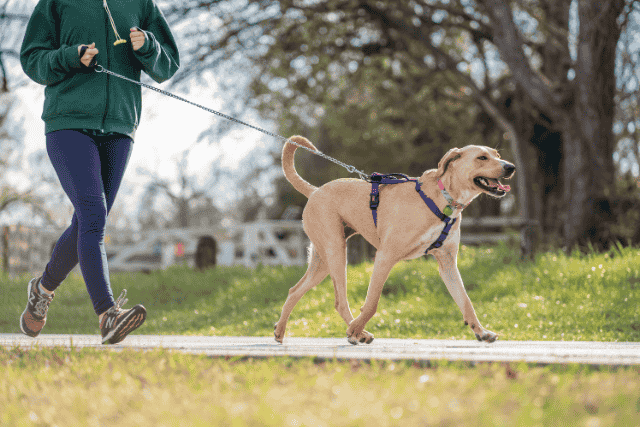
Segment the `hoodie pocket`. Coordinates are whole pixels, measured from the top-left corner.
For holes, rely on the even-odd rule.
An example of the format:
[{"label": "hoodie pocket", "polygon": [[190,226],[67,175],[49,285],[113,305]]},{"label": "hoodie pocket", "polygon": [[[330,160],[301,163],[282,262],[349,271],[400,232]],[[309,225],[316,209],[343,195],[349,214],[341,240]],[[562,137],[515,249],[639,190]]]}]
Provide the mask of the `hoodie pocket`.
[{"label": "hoodie pocket", "polygon": [[66,79],[54,86],[48,87],[51,99],[49,103],[45,102],[45,108],[44,117],[51,117],[61,115],[67,116],[86,117],[94,116],[99,119],[104,111],[105,106],[104,97],[104,91],[101,86],[99,76],[94,72],[78,72],[71,75]]}]

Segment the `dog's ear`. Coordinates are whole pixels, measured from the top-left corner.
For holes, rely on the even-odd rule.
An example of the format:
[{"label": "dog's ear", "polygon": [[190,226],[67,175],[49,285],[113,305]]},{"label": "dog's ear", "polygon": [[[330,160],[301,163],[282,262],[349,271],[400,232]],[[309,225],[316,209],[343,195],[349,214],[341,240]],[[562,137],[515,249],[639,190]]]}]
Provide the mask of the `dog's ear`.
[{"label": "dog's ear", "polygon": [[456,147],[449,150],[443,157],[440,161],[438,166],[437,176],[442,177],[448,168],[451,163],[455,160],[461,157],[461,150]]}]

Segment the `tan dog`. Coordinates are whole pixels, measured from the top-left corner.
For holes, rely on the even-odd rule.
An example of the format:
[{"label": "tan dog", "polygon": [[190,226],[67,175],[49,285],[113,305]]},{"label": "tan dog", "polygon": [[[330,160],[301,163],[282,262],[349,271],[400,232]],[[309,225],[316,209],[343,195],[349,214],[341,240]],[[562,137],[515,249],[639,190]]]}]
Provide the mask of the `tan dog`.
[{"label": "tan dog", "polygon": [[[375,226],[369,204],[371,184],[359,179],[341,179],[330,182],[318,188],[305,181],[297,174],[294,164],[295,145],[286,142],[282,154],[282,165],[285,177],[297,190],[309,199],[303,213],[304,229],[311,242],[308,269],[300,281],[290,289],[279,320],[274,327],[275,340],[282,343],[288,319],[294,307],[304,294],[319,283],[329,274],[334,284],[336,309],[348,326],[347,331],[348,341],[352,344],[372,342],[374,336],[363,328],[375,313],[384,284],[393,266],[399,261],[422,257],[426,250],[439,236],[445,225],[428,207],[416,191],[414,182],[381,186],[377,225]],[[510,189],[497,181],[502,178],[511,178],[516,166],[501,159],[495,149],[474,145],[449,150],[440,161],[437,169],[428,170],[419,178],[423,191],[442,211],[448,203],[437,184],[439,178],[453,199],[465,206],[482,193],[501,198]],[[437,259],[440,275],[478,341],[494,342],[498,335],[482,327],[464,287],[457,265],[457,256],[460,239],[460,208],[456,208],[450,216],[458,218],[441,248],[428,251]],[[365,302],[358,317],[353,319],[346,296],[346,239],[355,234],[360,234],[377,249],[373,270]],[[294,143],[318,151],[305,137],[295,136],[290,138]]]}]

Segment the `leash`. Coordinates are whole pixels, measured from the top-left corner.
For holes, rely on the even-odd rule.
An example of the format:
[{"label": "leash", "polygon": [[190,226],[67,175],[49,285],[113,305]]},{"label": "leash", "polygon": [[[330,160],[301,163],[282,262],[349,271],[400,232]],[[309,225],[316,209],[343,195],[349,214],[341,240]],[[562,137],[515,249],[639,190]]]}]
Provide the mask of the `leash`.
[{"label": "leash", "polygon": [[306,150],[338,165],[344,168],[350,173],[357,173],[362,180],[369,181],[370,176],[352,166],[340,161],[319,151],[315,151],[294,142],[280,135],[242,121],[233,117],[201,105],[174,94],[144,83],[126,77],[109,70],[100,65],[94,65],[95,72],[108,74],[135,84],[152,90],[167,96],[177,99],[216,115],[225,119],[250,128],[272,137]]},{"label": "leash", "polygon": [[[450,203],[445,209],[445,213],[441,212],[433,201],[422,192],[420,182],[416,179],[411,179],[403,174],[381,174],[375,173],[368,175],[352,166],[338,160],[319,151],[315,151],[294,142],[280,135],[242,121],[233,117],[201,105],[179,96],[150,85],[123,76],[96,64],[94,58],[90,65],[97,73],[104,73],[130,82],[192,105],[223,118],[250,128],[262,133],[311,152],[344,168],[350,173],[356,173],[364,180],[372,184],[372,189],[370,197],[370,206],[375,226],[377,226],[377,208],[379,204],[379,184],[397,184],[411,182],[415,182],[415,189],[428,207],[445,225],[439,236],[426,250],[425,254],[434,249],[440,248],[447,237],[451,228],[458,219],[449,217],[453,210]],[[87,46],[83,46],[80,57],[84,54]],[[442,186],[443,194],[450,197]]]}]

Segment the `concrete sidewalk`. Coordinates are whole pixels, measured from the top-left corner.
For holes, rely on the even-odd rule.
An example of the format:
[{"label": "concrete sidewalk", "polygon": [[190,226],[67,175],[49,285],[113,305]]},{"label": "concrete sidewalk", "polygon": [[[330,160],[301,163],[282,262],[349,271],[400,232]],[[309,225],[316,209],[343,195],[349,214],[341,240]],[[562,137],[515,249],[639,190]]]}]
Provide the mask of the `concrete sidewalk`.
[{"label": "concrete sidewalk", "polygon": [[0,334],[0,346],[9,348],[54,347],[94,348],[108,350],[132,349],[137,350],[150,350],[159,348],[195,354],[202,354],[213,356],[273,357],[277,356],[333,358],[342,359],[436,360],[513,362],[518,361],[537,363],[574,363],[620,365],[640,365],[640,343],[630,342],[521,341],[499,341],[489,344],[466,340],[375,339],[371,345],[362,344],[355,346],[350,345],[345,338],[305,338],[289,337],[281,344],[276,343],[272,337],[230,337],[162,335],[131,335],[118,345],[102,346],[99,335],[62,335],[44,334],[34,338],[19,334]]}]

